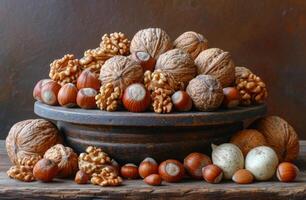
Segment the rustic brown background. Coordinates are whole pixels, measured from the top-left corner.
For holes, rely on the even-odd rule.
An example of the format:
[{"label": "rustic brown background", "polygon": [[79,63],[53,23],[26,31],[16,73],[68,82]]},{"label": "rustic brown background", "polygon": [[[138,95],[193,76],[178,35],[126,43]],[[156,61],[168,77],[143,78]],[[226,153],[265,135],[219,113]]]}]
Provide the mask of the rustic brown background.
[{"label": "rustic brown background", "polygon": [[54,59],[58,58],[67,53],[73,53],[80,57],[84,50],[98,46],[102,34],[108,32],[121,31],[132,37],[137,30],[148,27],[160,27],[166,30],[174,40],[183,31],[193,30],[202,33],[208,38],[210,47],[218,47],[231,52],[237,65],[248,66],[265,80],[268,86],[270,96],[268,101],[269,113],[280,115],[286,119],[294,126],[301,138],[306,139],[306,125],[305,121],[306,97],[306,0],[263,0],[259,1],[229,0],[155,0],[148,1],[138,0],[107,1],[57,0],[42,1],[38,0],[0,0],[0,138],[5,138],[11,125],[20,120],[35,117],[33,109],[32,88],[37,80],[47,77],[50,62]]}]

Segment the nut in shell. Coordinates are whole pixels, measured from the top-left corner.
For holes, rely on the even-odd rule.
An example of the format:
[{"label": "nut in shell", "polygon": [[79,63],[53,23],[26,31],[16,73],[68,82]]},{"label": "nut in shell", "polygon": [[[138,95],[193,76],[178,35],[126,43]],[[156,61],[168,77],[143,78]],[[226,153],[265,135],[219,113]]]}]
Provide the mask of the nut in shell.
[{"label": "nut in shell", "polygon": [[245,169],[241,169],[237,171],[236,171],[232,178],[232,179],[235,183],[242,184],[248,184],[252,183],[254,178],[251,172]]},{"label": "nut in shell", "polygon": [[217,79],[212,76],[208,75],[198,75],[198,76],[190,81],[186,89],[187,94],[188,93],[192,100],[194,105],[198,110],[203,111],[211,111],[215,110],[221,106],[224,97],[222,87],[220,83]]}]

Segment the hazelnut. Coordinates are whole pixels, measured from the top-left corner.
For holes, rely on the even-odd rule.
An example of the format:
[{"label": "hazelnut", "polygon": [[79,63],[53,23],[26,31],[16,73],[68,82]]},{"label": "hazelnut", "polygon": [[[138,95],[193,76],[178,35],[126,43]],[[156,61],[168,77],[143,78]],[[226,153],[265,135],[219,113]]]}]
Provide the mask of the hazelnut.
[{"label": "hazelnut", "polygon": [[290,182],[294,181],[297,176],[299,172],[299,171],[298,167],[291,163],[287,162],[283,162],[278,165],[276,174],[279,181],[280,180],[282,182]]},{"label": "hazelnut", "polygon": [[129,163],[130,164],[125,164],[125,165],[121,167],[121,173],[122,177],[129,179],[137,179],[139,176],[138,172],[138,168],[135,164]]},{"label": "hazelnut", "polygon": [[78,106],[84,109],[92,109],[97,107],[95,97],[97,95],[97,91],[95,89],[91,88],[83,88],[78,91],[76,101]]},{"label": "hazelnut", "polygon": [[84,70],[80,75],[77,80],[77,87],[79,90],[83,88],[92,88],[96,90],[99,90],[101,84],[99,80],[94,73],[89,70],[91,69],[86,69],[88,70]]},{"label": "hazelnut", "polygon": [[211,159],[206,155],[201,153],[194,152],[194,153],[189,154],[184,160],[184,166],[187,172],[194,178],[198,179],[202,179],[202,168],[212,163]]},{"label": "hazelnut", "polygon": [[50,79],[43,79],[39,81],[38,81],[35,86],[33,91],[33,95],[34,99],[39,100],[37,101],[42,101],[41,96],[41,90],[42,86],[48,82],[53,81]]},{"label": "hazelnut", "polygon": [[162,179],[160,175],[158,174],[152,174],[148,176],[144,179],[144,182],[150,185],[156,186],[161,185]]},{"label": "hazelnut", "polygon": [[145,178],[150,175],[153,174],[157,174],[158,172],[158,165],[156,161],[152,158],[147,158],[145,159],[140,163],[138,171],[139,171],[139,173],[140,177]]},{"label": "hazelnut", "polygon": [[75,182],[78,184],[86,184],[88,182],[89,178],[89,177],[84,171],[80,170],[76,173],[75,180]]},{"label": "hazelnut", "polygon": [[132,59],[134,60],[141,65],[144,71],[151,70],[149,71],[154,71],[155,66],[156,62],[156,60],[150,56],[147,52],[141,51],[137,51],[132,54]]},{"label": "hazelnut", "polygon": [[43,158],[44,159],[39,160],[35,165],[33,169],[33,174],[36,180],[39,180],[44,182],[48,182],[52,181],[53,178],[57,175],[58,171],[58,167],[55,162],[54,162],[51,160]]},{"label": "hazelnut", "polygon": [[164,180],[167,182],[179,182],[183,177],[185,173],[183,164],[176,160],[170,159],[163,162],[159,165],[159,173],[163,180]]},{"label": "hazelnut", "polygon": [[238,106],[240,102],[240,95],[238,90],[234,87],[225,87],[227,88],[223,88],[223,92],[224,96],[223,101],[222,103],[223,107],[229,108],[233,108]]},{"label": "hazelnut", "polygon": [[76,99],[78,91],[75,85],[71,83],[66,83],[66,84],[62,86],[58,93],[58,101],[61,106],[68,107],[74,107],[76,104]]},{"label": "hazelnut", "polygon": [[192,100],[188,94],[187,92],[183,91],[177,91],[172,95],[171,99],[174,106],[177,111],[182,111],[182,112],[191,110],[192,106]]},{"label": "hazelnut", "polygon": [[50,105],[57,105],[58,103],[57,97],[60,89],[61,87],[57,82],[53,81],[49,81],[42,86],[41,91],[41,99],[43,103]]},{"label": "hazelnut", "polygon": [[222,180],[223,176],[223,172],[221,168],[220,169],[217,165],[211,164],[209,165],[205,166],[207,167],[202,168],[202,174],[205,181],[209,183],[218,183]]},{"label": "hazelnut", "polygon": [[248,184],[253,182],[254,178],[251,172],[245,169],[241,169],[237,171],[236,171],[233,176],[232,179],[235,182],[239,184]]},{"label": "hazelnut", "polygon": [[129,85],[125,90],[123,96],[123,104],[126,109],[132,112],[142,112],[146,110],[150,104],[151,99],[150,94],[142,84],[136,83],[135,84]]},{"label": "hazelnut", "polygon": [[119,174],[120,168],[120,167],[117,161],[113,159],[111,161],[111,166],[113,167],[117,174]]}]

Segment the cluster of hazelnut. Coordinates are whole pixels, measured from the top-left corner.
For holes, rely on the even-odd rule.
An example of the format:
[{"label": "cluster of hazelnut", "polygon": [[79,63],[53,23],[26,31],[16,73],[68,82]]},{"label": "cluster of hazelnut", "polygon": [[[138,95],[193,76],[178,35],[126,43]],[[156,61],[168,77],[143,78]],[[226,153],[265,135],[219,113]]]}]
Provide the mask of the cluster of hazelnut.
[{"label": "cluster of hazelnut", "polygon": [[77,105],[82,108],[87,109],[97,108],[108,111],[117,111],[122,105],[130,112],[143,112],[150,108],[157,113],[168,113],[175,110],[181,112],[190,111],[193,107],[200,111],[210,111],[215,110],[222,106],[226,108],[231,108],[241,105],[254,105],[263,103],[267,97],[267,90],[264,82],[247,68],[243,67],[235,67],[234,63],[229,52],[224,51],[218,48],[208,48],[208,40],[201,34],[190,31],[182,34],[173,42],[165,31],[159,28],[149,28],[138,31],[130,41],[122,32],[103,35],[102,40],[98,48],[85,51],[84,57],[79,60],[71,54],[67,54],[63,58],[55,60],[50,64],[50,79],[39,81],[34,90],[34,98],[50,105],[59,105],[67,107],[73,107]]}]

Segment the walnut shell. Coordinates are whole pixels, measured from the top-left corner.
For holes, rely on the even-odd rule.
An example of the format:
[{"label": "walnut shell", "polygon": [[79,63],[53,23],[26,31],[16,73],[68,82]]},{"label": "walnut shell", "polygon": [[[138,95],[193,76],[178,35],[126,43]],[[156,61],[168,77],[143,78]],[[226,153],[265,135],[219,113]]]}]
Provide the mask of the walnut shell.
[{"label": "walnut shell", "polygon": [[110,83],[115,87],[119,86],[118,87],[122,90],[120,91],[124,91],[126,87],[133,83],[141,83],[143,80],[143,68],[136,62],[127,57],[118,55],[111,58],[107,60],[103,66],[102,66],[99,78],[101,81],[102,85],[109,83]]},{"label": "walnut shell", "polygon": [[44,157],[55,162],[58,166],[58,176],[61,177],[73,177],[78,170],[78,156],[70,147],[66,147],[61,144],[58,144],[50,148],[45,152]]},{"label": "walnut shell", "polygon": [[174,90],[185,89],[191,79],[193,79],[196,75],[196,68],[194,64],[194,62],[190,55],[184,51],[180,49],[174,49],[169,51],[168,51],[160,56],[157,61],[155,69],[157,70],[159,69],[167,74],[169,74],[174,80],[175,84],[173,87]]},{"label": "walnut shell", "polygon": [[203,35],[192,31],[188,31],[180,35],[174,42],[174,47],[177,48],[181,49],[185,51],[190,54],[193,59],[195,59],[198,55],[199,53],[208,48],[208,41]]},{"label": "walnut shell", "polygon": [[195,65],[197,66],[197,70],[198,74],[202,74],[211,75],[217,78],[220,82],[222,86],[222,87],[226,87],[230,86],[234,83],[235,77],[235,66],[230,54],[218,48],[211,48],[201,52],[195,60]]},{"label": "walnut shell", "polygon": [[23,161],[28,158],[30,159],[34,157],[42,157],[47,150],[51,147],[56,144],[61,143],[61,139],[57,128],[50,122],[43,119],[29,119],[31,120],[26,120],[19,122],[12,126],[6,139],[6,148],[10,159],[13,164],[17,165],[21,165],[20,161]]},{"label": "walnut shell", "polygon": [[163,30],[159,28],[147,28],[149,29],[144,29],[137,32],[134,36],[131,42],[130,48],[130,52],[132,53],[136,53],[138,51],[147,52],[152,58],[157,59],[160,55],[169,50],[172,49],[172,43],[170,38],[167,33]]},{"label": "walnut shell", "polygon": [[198,75],[198,76],[190,81],[186,89],[187,94],[188,93],[192,100],[196,108],[201,111],[211,111],[215,110],[221,106],[224,96],[222,86],[218,80],[212,76],[208,75]]},{"label": "walnut shell", "polygon": [[246,130],[242,130],[234,134],[231,138],[230,142],[238,146],[242,152],[244,156],[245,157],[250,150],[258,146],[267,146],[267,142],[265,138],[261,133],[254,129],[244,129]]},{"label": "walnut shell", "polygon": [[269,116],[257,120],[250,126],[256,129],[264,135],[267,141],[268,145],[274,149],[278,156],[280,162],[285,162],[283,161],[291,162],[298,158],[299,152],[299,139],[297,134],[293,128],[290,124],[280,117],[276,116]]}]

